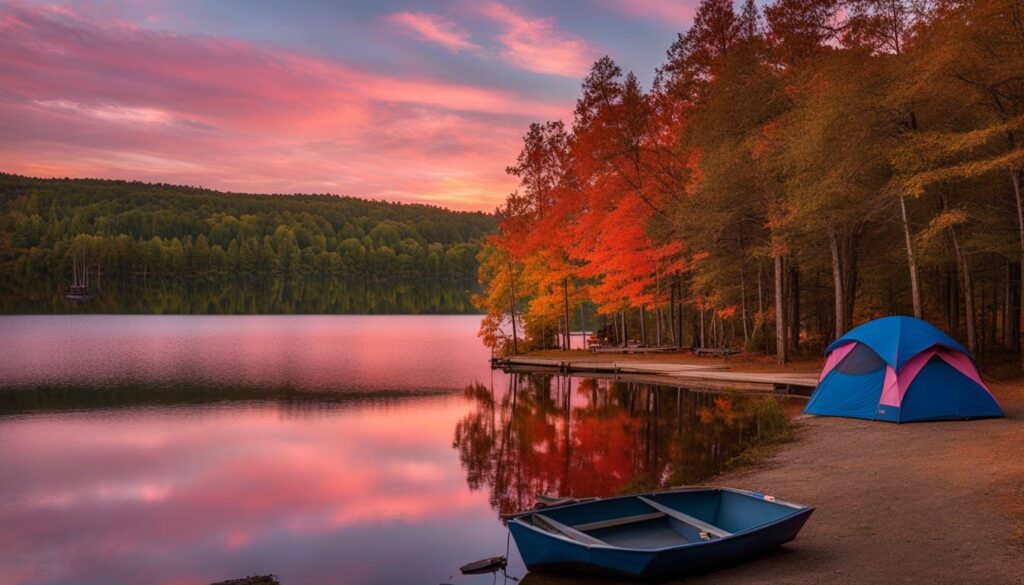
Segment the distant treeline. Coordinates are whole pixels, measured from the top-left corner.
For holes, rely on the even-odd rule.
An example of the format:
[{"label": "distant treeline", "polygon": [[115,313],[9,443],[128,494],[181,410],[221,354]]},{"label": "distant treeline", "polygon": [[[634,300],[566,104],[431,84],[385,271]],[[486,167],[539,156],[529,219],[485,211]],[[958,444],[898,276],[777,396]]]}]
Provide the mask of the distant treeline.
[{"label": "distant treeline", "polygon": [[[102,180],[36,179],[0,173],[0,310],[6,313],[92,311],[97,312],[166,313],[472,313],[470,298],[476,288],[477,258],[483,238],[495,230],[495,218],[485,213],[455,212],[431,206],[390,203],[329,195],[265,195],[233,194],[181,186]],[[62,293],[72,281],[74,266],[86,274],[95,299],[81,306],[65,301]]]}]

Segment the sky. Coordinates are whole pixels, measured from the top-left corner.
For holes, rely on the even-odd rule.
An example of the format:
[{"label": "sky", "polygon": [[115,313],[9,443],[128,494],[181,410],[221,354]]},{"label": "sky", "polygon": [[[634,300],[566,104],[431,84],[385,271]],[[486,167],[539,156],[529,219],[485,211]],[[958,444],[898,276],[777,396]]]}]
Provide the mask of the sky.
[{"label": "sky", "polygon": [[94,177],[194,185],[229,191],[264,193],[329,193],[491,212],[517,184],[503,169],[514,161],[529,123],[557,119],[569,121],[582,79],[595,59],[607,54],[648,85],[676,35],[690,24],[695,0],[426,1],[246,0],[97,0],[72,3],[0,0],[0,171],[43,177]]}]

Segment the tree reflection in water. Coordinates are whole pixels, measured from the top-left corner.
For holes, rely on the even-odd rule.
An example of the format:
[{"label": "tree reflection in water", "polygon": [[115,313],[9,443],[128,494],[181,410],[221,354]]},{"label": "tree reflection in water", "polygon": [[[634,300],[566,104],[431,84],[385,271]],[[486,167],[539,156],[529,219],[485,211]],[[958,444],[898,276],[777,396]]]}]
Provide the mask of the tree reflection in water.
[{"label": "tree reflection in water", "polygon": [[456,427],[453,447],[457,449],[471,490],[489,489],[491,505],[501,514],[530,508],[537,494],[580,497],[612,495],[635,490],[659,488],[698,482],[722,470],[729,460],[755,443],[785,439],[790,433],[787,411],[800,406],[788,406],[774,397],[694,391],[642,383],[572,377],[563,375],[510,373],[506,390],[496,390],[475,382],[465,388],[465,396],[475,402],[475,407]]}]

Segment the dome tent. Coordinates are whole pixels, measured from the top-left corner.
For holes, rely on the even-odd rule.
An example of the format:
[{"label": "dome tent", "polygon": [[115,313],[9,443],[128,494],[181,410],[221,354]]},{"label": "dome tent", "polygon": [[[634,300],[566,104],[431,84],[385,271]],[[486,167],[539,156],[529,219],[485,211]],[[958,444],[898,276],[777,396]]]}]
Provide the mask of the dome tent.
[{"label": "dome tent", "polygon": [[819,383],[804,412],[809,414],[858,418],[896,422],[994,417],[1004,416],[1000,407],[982,380],[969,352],[953,339],[929,323],[912,317],[894,316],[873,320],[850,331],[826,349],[827,358],[819,378]]}]

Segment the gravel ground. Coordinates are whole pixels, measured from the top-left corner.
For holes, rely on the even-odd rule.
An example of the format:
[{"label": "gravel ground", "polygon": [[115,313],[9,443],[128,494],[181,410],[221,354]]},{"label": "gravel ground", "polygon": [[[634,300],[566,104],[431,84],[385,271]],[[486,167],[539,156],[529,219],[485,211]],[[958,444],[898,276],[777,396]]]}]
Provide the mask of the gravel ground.
[{"label": "gravel ground", "polygon": [[[683,580],[688,584],[894,584],[898,583],[1024,585],[1024,383],[990,385],[1007,413],[1007,419],[922,423],[898,425],[848,419],[809,417],[799,419],[798,441],[784,445],[763,465],[720,476],[710,483],[752,489],[817,507],[797,540],[761,558],[733,567]],[[532,574],[523,582],[529,585],[573,582]]]}]

